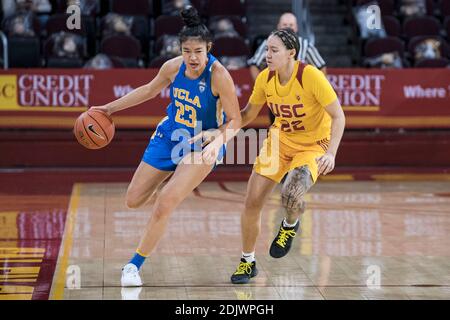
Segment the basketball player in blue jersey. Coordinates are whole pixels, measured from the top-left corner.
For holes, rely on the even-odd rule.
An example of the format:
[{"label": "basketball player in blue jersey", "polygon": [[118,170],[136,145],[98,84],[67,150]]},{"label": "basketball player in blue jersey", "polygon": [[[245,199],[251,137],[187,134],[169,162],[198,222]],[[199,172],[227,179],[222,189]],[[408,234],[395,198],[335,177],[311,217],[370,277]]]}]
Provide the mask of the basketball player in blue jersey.
[{"label": "basketball player in blue jersey", "polygon": [[[167,116],[161,121],[152,137],[128,188],[126,196],[126,203],[129,208],[138,208],[147,202],[161,183],[171,176],[167,183],[157,194],[150,218],[135,254],[122,270],[121,285],[125,287],[142,286],[139,270],[144,261],[153,251],[163,235],[172,212],[204,179],[211,171],[216,163],[221,161],[224,155],[225,145],[239,130],[241,123],[240,111],[233,81],[229,73],[209,52],[212,45],[212,37],[209,31],[201,21],[195,8],[188,7],[180,12],[185,24],[179,36],[183,55],[170,60],[162,66],[157,75],[151,82],[136,89],[122,98],[100,107],[94,107],[110,114],[139,104],[156,96],[166,87],[170,85],[171,102],[167,108]],[[188,140],[197,133],[209,129],[219,129],[220,135],[206,146]]]}]

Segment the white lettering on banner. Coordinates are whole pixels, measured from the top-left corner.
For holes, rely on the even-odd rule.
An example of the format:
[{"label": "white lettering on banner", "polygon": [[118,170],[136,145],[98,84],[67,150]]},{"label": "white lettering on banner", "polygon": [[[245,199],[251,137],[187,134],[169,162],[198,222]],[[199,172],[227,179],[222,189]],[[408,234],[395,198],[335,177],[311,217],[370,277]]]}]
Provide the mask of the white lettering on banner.
[{"label": "white lettering on banner", "polygon": [[[119,98],[126,95],[127,94],[135,89],[132,86],[128,85],[125,86],[121,85],[115,85],[117,86],[113,86],[113,89],[115,98]],[[238,98],[242,97],[243,95],[243,91],[249,91],[250,89],[250,85],[248,84],[239,85],[235,84],[236,94]],[[170,97],[170,88],[168,87],[162,90],[160,94],[160,98],[163,99],[169,99]]]},{"label": "white lettering on banner", "polygon": [[170,98],[170,87],[166,87],[168,88],[164,88],[161,92],[160,96],[162,99],[169,98]]},{"label": "white lettering on banner", "polygon": [[404,94],[405,98],[411,99],[422,98],[446,98],[446,89],[444,88],[424,88],[419,85],[414,85],[416,86],[405,86],[403,87],[404,91]]},{"label": "white lettering on banner", "polygon": [[113,89],[115,98],[119,98],[123,96],[124,96],[135,89],[130,86],[131,85],[126,85],[128,86],[114,86]]},{"label": "white lettering on banner", "polygon": [[385,75],[362,75],[341,74],[337,75],[327,75],[328,79],[332,85],[336,92],[340,101],[343,106],[380,106],[381,102],[380,101],[382,84],[385,79]]},{"label": "white lettering on banner", "polygon": [[19,104],[23,106],[51,106],[74,107],[89,106],[89,95],[91,83],[94,79],[94,75],[47,75],[25,74],[20,76],[18,80],[19,98]]},{"label": "white lettering on banner", "polygon": [[247,84],[243,84],[242,86],[235,84],[236,94],[238,98],[241,98],[243,94],[242,92],[244,91],[248,91],[250,90],[250,86]]}]

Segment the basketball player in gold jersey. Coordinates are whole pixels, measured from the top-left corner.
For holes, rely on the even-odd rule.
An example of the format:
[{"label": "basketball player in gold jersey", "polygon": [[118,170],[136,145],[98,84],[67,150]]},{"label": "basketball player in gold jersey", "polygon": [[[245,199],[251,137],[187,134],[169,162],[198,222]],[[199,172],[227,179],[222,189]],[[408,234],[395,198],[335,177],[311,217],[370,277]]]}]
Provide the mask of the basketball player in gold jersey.
[{"label": "basketball player in gold jersey", "polygon": [[296,60],[299,53],[298,37],[291,29],[283,29],[272,32],[267,41],[267,68],[258,75],[253,91],[246,108],[241,111],[243,127],[255,119],[266,102],[276,118],[255,162],[251,176],[249,180],[245,202],[245,209],[241,217],[241,226],[243,251],[241,261],[236,271],[231,277],[232,284],[246,283],[257,274],[255,255],[255,244],[260,231],[262,207],[275,186],[287,175],[281,189],[282,206],[285,214],[278,233],[271,245],[270,255],[275,258],[280,258],[287,254],[299,227],[299,217],[305,208],[304,195],[316,181],[320,174],[325,175],[334,169],[336,153],[344,131],[345,117],[335,92],[323,73],[316,68]]}]

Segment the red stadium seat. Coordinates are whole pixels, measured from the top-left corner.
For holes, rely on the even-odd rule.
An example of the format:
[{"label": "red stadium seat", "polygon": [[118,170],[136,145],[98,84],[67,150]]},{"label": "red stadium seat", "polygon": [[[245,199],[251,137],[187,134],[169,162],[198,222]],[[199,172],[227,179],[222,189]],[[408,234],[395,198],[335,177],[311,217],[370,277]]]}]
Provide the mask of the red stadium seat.
[{"label": "red stadium seat", "polygon": [[436,59],[424,59],[419,61],[415,63],[414,67],[419,68],[442,68],[449,67],[450,65],[450,60],[449,60],[445,58],[440,58]]},{"label": "red stadium seat", "polygon": [[248,47],[244,40],[241,38],[232,37],[234,38],[223,37],[215,40],[212,50],[213,54],[218,57],[223,56],[249,56],[250,52]]},{"label": "red stadium seat", "polygon": [[148,67],[151,68],[160,68],[164,63],[174,57],[168,56],[158,56],[151,60]]},{"label": "red stadium seat", "polygon": [[417,36],[427,35],[431,36],[436,35],[437,37],[440,33],[440,28],[441,28],[439,20],[434,17],[430,16],[425,16],[421,17],[415,17],[409,18],[404,22],[403,27],[403,33],[408,39]]},{"label": "red stadium seat", "polygon": [[120,14],[129,15],[145,15],[145,16],[153,14],[153,6],[150,0],[110,0],[110,7],[112,12]]},{"label": "red stadium seat", "polygon": [[384,25],[386,32],[388,36],[399,37],[401,36],[401,29],[402,31],[401,25],[399,21],[396,17],[392,16],[382,16],[383,25]]},{"label": "red stadium seat", "polygon": [[445,17],[446,17],[450,16],[450,0],[441,0],[440,3],[440,7],[441,15]]},{"label": "red stadium seat", "polygon": [[157,39],[161,36],[165,34],[173,35],[177,35],[181,30],[183,28],[184,24],[180,16],[159,16],[155,21],[155,38]]},{"label": "red stadium seat", "polygon": [[371,57],[379,55],[384,53],[388,53],[397,51],[401,57],[403,57],[404,51],[404,42],[398,38],[394,37],[387,37],[385,38],[377,38],[368,40],[364,48],[364,53],[366,57]]},{"label": "red stadium seat", "polygon": [[233,15],[242,17],[246,16],[246,6],[244,1],[238,0],[229,0],[225,1],[221,0],[208,0],[206,7],[206,15],[210,17],[214,16],[223,15]]},{"label": "red stadium seat", "polygon": [[141,49],[140,42],[135,38],[130,36],[122,35],[115,35],[102,39],[100,46],[100,52],[107,54],[109,56],[113,56],[121,58],[126,59],[130,62],[132,67],[137,67],[138,63],[141,53]]}]

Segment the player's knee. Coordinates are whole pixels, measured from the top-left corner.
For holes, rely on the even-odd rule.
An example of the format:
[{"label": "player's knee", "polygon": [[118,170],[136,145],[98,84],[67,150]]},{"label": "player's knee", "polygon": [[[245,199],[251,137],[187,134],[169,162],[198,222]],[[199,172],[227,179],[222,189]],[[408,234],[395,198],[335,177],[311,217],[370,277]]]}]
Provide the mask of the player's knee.
[{"label": "player's knee", "polygon": [[125,203],[127,208],[130,209],[135,209],[139,208],[142,204],[142,201],[136,196],[130,193],[127,193]]},{"label": "player's knee", "polygon": [[247,196],[245,199],[245,214],[258,214],[259,212],[262,208],[262,204],[260,200],[258,198],[250,196]]},{"label": "player's knee", "polygon": [[305,194],[310,188],[314,184],[308,166],[302,166],[291,171],[286,178],[286,179],[282,186],[281,192],[282,204],[285,209],[295,211],[299,210],[303,210],[305,204],[304,199]]},{"label": "player's knee", "polygon": [[284,208],[288,210],[299,210],[303,207],[304,203],[303,196],[304,194],[301,192],[297,192],[294,190],[287,188],[282,187],[281,192],[281,202]]},{"label": "player's knee", "polygon": [[178,203],[179,201],[176,196],[173,195],[166,191],[162,191],[158,196],[155,203],[154,212],[154,217],[157,219],[163,219],[168,217],[171,213]]},{"label": "player's knee", "polygon": [[294,211],[301,210],[304,206],[304,196],[306,192],[305,188],[300,185],[295,185],[286,183],[282,186],[281,193],[282,205],[285,209],[290,210],[296,210]]}]

